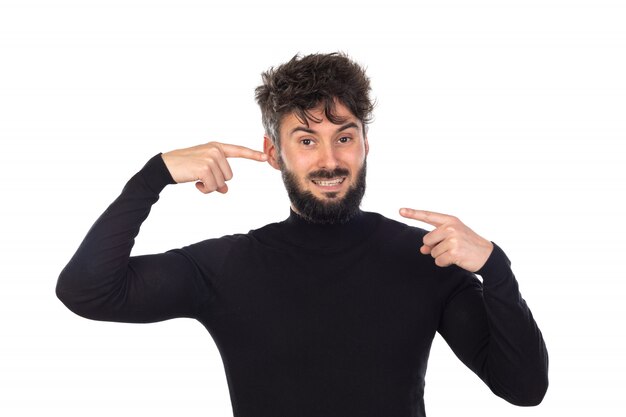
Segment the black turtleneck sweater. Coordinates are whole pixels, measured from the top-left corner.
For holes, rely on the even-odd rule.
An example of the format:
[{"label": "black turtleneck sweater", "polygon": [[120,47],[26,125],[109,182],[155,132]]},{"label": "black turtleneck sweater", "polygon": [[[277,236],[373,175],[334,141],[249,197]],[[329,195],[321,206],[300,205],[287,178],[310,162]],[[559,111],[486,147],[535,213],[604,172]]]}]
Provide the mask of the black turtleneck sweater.
[{"label": "black turtleneck sweater", "polygon": [[424,417],[424,380],[431,343],[437,330],[460,359],[487,384],[495,394],[516,405],[535,405],[541,401],[547,388],[547,353],[540,331],[523,299],[505,253],[497,245],[481,271],[482,283],[474,275],[455,266],[443,268],[436,266],[432,257],[419,253],[425,231],[372,213],[362,212],[345,225],[313,225],[292,212],[287,220],[243,234],[211,239],[156,255],[130,256],[135,237],[162,189],[173,180],[159,153],[128,181],[121,194],[96,221],[58,279],[56,293],[73,312],[90,319],[127,322],[153,322],[179,317],[196,318],[210,333],[223,359],[235,417]]}]

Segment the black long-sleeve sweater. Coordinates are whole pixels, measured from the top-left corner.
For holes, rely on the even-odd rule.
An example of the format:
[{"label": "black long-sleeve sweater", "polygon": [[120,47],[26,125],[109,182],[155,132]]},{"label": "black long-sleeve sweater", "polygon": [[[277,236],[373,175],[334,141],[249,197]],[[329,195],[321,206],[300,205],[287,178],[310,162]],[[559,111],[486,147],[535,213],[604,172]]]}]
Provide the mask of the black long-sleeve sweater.
[{"label": "black long-sleeve sweater", "polygon": [[220,352],[225,368],[235,417],[424,417],[424,380],[431,343],[437,330],[461,360],[484,381],[495,394],[516,405],[535,405],[541,402],[547,388],[548,356],[542,336],[520,292],[506,255],[497,245],[481,270],[482,284],[475,275],[455,266],[441,268],[418,250],[426,231],[364,211],[345,225],[313,225],[292,212],[287,220],[246,233],[211,239],[156,255],[130,256],[135,237],[162,189],[173,180],[159,153],[128,181],[121,194],[97,220],[58,279],[56,293],[73,312],[90,319],[127,322],[153,322],[178,317],[196,318],[208,329]]}]

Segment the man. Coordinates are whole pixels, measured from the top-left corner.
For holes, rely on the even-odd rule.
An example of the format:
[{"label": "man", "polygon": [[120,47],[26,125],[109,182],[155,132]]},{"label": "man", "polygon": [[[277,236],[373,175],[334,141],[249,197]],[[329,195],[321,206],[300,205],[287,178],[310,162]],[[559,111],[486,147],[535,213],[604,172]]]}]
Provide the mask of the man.
[{"label": "man", "polygon": [[[399,212],[404,217],[429,223],[435,227],[430,233],[359,209],[365,186],[366,159],[368,152],[367,127],[372,111],[369,81],[362,68],[342,54],[320,54],[298,57],[263,74],[263,84],[255,91],[265,126],[264,153],[236,145],[215,142],[155,155],[126,185],[121,194],[98,219],[58,279],[57,295],[73,312],[92,319],[131,322],[151,322],[178,317],[194,317],[206,326],[218,347],[225,366],[234,414],[238,417],[366,417],[424,417],[424,379],[431,341],[438,330],[460,359],[485,382],[495,394],[518,406],[540,404],[547,388],[547,352],[540,332],[520,292],[504,251],[451,216],[406,208]],[[291,203],[290,218],[246,233],[207,240],[157,255],[130,256],[135,236],[165,185],[195,181],[201,193],[227,192],[232,173],[228,159],[243,158],[267,163],[281,172]],[[473,273],[483,276],[482,284]]]}]

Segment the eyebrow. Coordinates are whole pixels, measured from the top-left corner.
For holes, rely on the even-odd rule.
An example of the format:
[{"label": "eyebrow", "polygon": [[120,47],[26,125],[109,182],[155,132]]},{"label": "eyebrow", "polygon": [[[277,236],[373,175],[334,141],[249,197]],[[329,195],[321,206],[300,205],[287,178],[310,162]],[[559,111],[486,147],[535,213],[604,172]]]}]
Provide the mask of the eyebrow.
[{"label": "eyebrow", "polygon": [[[309,128],[305,126],[298,126],[291,130],[290,135],[290,136],[299,131],[301,131],[312,134],[318,133],[313,129]],[[344,130],[351,128],[356,128],[358,131],[358,125],[354,122],[349,122],[343,125],[342,125],[337,129],[335,133],[338,133]]]}]

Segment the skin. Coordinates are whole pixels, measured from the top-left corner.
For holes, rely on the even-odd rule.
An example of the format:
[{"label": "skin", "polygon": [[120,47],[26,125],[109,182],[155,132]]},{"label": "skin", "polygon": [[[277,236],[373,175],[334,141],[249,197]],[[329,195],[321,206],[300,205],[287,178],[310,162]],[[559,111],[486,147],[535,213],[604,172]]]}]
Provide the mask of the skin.
[{"label": "skin", "polygon": [[[334,124],[325,118],[321,108],[312,109],[311,114],[322,122],[309,121],[309,126],[304,125],[294,114],[286,115],[281,122],[280,131],[281,143],[280,152],[269,137],[264,136],[264,152],[236,145],[213,142],[163,153],[162,157],[173,179],[178,183],[195,181],[197,189],[206,194],[216,191],[225,194],[228,190],[227,181],[232,180],[233,174],[228,162],[228,158],[242,158],[259,162],[268,162],[274,169],[281,170],[277,159],[281,157],[285,167],[297,175],[300,188],[311,191],[318,199],[342,198],[355,180],[356,173],[363,164],[369,151],[369,144],[363,132],[363,124],[344,106],[337,101],[336,114],[344,118],[341,124]],[[493,250],[493,243],[477,234],[454,216],[429,211],[401,208],[400,215],[406,218],[426,223],[436,228],[424,236],[420,252],[433,257],[437,266],[445,267],[453,264],[474,273],[483,267]],[[341,182],[331,185],[317,182],[310,177],[311,173],[320,170],[330,171],[336,168],[348,169],[348,175],[340,178]]]},{"label": "skin", "polygon": [[401,208],[400,215],[406,218],[417,220],[435,226],[435,229],[426,234],[423,239],[423,245],[420,249],[421,254],[430,255],[435,259],[436,266],[445,267],[453,264],[471,272],[476,272],[483,267],[493,250],[492,242],[480,236],[454,216],[429,211]]},{"label": "skin", "polygon": [[197,181],[195,185],[198,190],[206,194],[216,191],[224,194],[229,190],[226,181],[232,180],[233,174],[228,162],[228,158],[243,158],[260,162],[267,161],[267,155],[263,153],[243,146],[213,142],[163,153],[162,157],[173,179],[178,183]]},{"label": "skin", "polygon": [[[337,126],[325,118],[323,108],[319,107],[310,111],[311,115],[316,119],[321,119],[320,123],[309,121],[308,127],[304,124],[293,114],[285,116],[281,122],[280,131],[281,144],[280,155],[286,168],[298,177],[299,187],[304,191],[311,191],[315,197],[323,201],[336,198],[342,198],[350,187],[355,183],[358,170],[362,167],[369,150],[368,139],[364,136],[361,122],[343,105],[337,101],[336,106],[336,115],[342,118],[343,122]],[[347,169],[349,173],[346,177],[339,177],[331,179],[324,178],[323,181],[343,180],[340,184],[332,185],[326,185],[310,178],[310,174],[320,170],[331,171],[337,168]],[[268,161],[272,167],[279,170],[278,156],[278,149],[270,138],[265,135],[264,140],[264,151],[269,157]],[[292,210],[298,211],[292,204]]]}]

